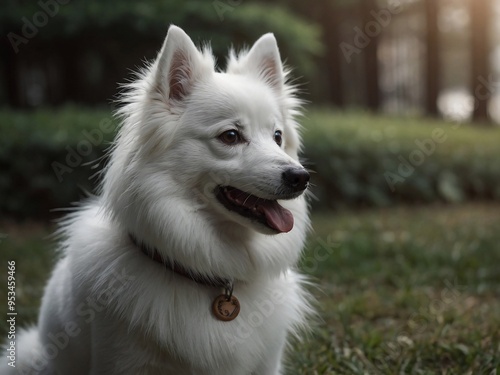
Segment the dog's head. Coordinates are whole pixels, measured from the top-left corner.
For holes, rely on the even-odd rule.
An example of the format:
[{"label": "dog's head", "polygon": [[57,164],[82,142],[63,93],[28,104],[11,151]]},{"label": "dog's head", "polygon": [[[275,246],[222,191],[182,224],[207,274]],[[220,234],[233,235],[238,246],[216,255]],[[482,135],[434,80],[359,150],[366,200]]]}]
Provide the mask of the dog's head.
[{"label": "dog's head", "polygon": [[[286,84],[286,72],[283,67],[275,37],[271,34],[263,35],[250,50],[239,54],[231,52],[226,72],[216,72],[214,59],[208,48],[201,52],[180,28],[171,26],[163,46],[156,60],[137,82],[133,84],[123,111],[126,118],[111,166],[105,179],[104,190],[111,192],[112,207],[121,211],[133,206],[136,212],[147,211],[151,216],[151,205],[168,210],[175,206],[168,201],[176,200],[175,207],[189,207],[210,221],[224,222],[267,234],[274,234],[291,231],[295,223],[290,202],[303,194],[309,183],[309,174],[297,160],[300,141],[294,116],[298,114],[299,102],[290,86]],[[181,220],[184,212],[170,213]]]}]

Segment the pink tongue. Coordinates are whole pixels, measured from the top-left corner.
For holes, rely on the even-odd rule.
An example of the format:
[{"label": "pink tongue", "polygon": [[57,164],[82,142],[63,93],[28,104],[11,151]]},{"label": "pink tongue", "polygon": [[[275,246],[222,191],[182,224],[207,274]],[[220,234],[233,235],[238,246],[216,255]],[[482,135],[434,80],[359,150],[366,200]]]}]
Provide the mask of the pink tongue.
[{"label": "pink tongue", "polygon": [[264,200],[252,195],[247,194],[237,189],[233,189],[228,192],[229,195],[234,202],[248,208],[256,207],[264,214],[268,225],[280,233],[292,231],[294,220],[292,213],[288,210],[279,205],[276,201]]},{"label": "pink tongue", "polygon": [[266,220],[269,226],[281,233],[291,231],[293,227],[294,223],[294,219],[292,213],[288,210],[284,208],[274,201],[265,201],[265,203],[261,203],[259,206],[265,214]]}]

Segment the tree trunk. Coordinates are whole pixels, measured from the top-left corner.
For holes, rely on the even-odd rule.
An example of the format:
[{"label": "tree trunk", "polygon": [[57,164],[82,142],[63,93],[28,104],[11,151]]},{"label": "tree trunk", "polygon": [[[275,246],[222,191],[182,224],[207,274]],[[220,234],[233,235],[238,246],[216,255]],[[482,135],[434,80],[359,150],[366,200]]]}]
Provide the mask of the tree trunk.
[{"label": "tree trunk", "polygon": [[487,87],[490,80],[490,62],[489,62],[491,43],[491,29],[492,5],[491,0],[475,0],[470,2],[471,30],[472,37],[471,40],[472,84],[471,88],[475,101],[473,116],[473,121],[484,122],[489,122],[488,109],[488,104],[491,97],[491,87]]},{"label": "tree trunk", "polygon": [[78,64],[78,56],[77,56],[79,49],[74,47],[77,43],[63,42],[61,50],[61,54],[63,61],[64,66],[63,69],[64,99],[65,101],[77,103],[80,101],[79,79]]},{"label": "tree trunk", "polygon": [[[364,58],[365,66],[366,98],[366,102],[369,109],[375,112],[379,111],[380,103],[379,78],[378,43],[379,36],[375,33],[370,36],[370,42],[363,52],[365,59]],[[373,12],[376,12],[378,8],[376,0],[364,0],[360,2],[361,9],[362,29],[364,30],[371,24],[373,24],[374,20]]]},{"label": "tree trunk", "polygon": [[333,0],[325,0],[323,6],[321,20],[324,34],[323,37],[325,48],[325,55],[327,66],[328,92],[333,105],[342,108],[345,104],[342,86],[341,61],[341,58],[339,27],[341,20],[340,14],[341,10],[333,4]]},{"label": "tree trunk", "polygon": [[425,0],[425,9],[427,24],[426,42],[427,46],[426,67],[426,100],[425,105],[427,115],[436,117],[438,114],[438,106],[437,106],[440,84],[439,80],[440,74],[439,47],[438,11],[438,1],[434,0]]},{"label": "tree trunk", "polygon": [[3,71],[6,93],[8,104],[12,107],[20,107],[22,104],[20,98],[18,75],[18,63],[17,56],[14,52],[11,46],[5,41],[0,41],[0,48],[1,54],[4,58],[4,71]]}]

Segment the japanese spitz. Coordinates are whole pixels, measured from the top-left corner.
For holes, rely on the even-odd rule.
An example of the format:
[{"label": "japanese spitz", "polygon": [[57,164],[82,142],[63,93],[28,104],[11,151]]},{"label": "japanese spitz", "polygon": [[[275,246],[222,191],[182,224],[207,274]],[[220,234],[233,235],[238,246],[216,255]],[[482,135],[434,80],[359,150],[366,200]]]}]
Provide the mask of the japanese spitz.
[{"label": "japanese spitz", "polygon": [[304,279],[293,269],[301,254],[309,224],[305,193],[309,184],[309,174],[299,162],[300,141],[296,119],[300,104],[286,78],[275,38],[272,34],[263,35],[251,49],[238,54],[231,51],[226,72],[216,71],[214,58],[209,49],[198,50],[183,30],[172,25],[158,57],[128,88],[120,114],[122,126],[104,174],[100,195],[86,203],[63,223],[61,257],[45,290],[38,327],[22,332],[16,343],[16,367],[5,365],[9,373],[59,375],[190,374],[195,375],[284,374],[284,351],[288,338],[302,326],[311,310],[303,287]]}]

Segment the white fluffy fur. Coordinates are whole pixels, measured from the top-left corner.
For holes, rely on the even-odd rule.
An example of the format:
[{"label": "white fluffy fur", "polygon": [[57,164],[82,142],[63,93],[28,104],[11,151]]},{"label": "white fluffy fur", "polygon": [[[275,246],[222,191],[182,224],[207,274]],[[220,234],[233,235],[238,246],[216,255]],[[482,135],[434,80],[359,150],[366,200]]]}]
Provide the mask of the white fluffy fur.
[{"label": "white fluffy fur", "polygon": [[[267,33],[248,51],[239,54],[231,53],[226,73],[216,72],[210,51],[199,52],[182,29],[171,26],[157,60],[130,86],[120,113],[123,123],[104,177],[101,193],[68,218],[63,225],[62,255],[48,284],[43,300],[38,328],[22,334],[18,342],[18,371],[3,368],[2,374],[87,375],[193,374],[200,375],[283,374],[283,352],[289,335],[304,323],[310,309],[302,287],[303,279],[293,268],[299,258],[309,224],[304,196],[279,202],[294,214],[294,229],[286,234],[270,235],[265,229],[226,209],[216,200],[213,191],[217,185],[231,185],[264,198],[275,199],[278,194],[283,168],[298,165],[299,137],[295,120],[299,104],[286,80],[275,38]],[[156,248],[165,257],[204,274],[235,279],[234,292],[241,304],[241,314],[232,322],[217,321],[211,313],[211,303],[222,290],[197,284],[168,270],[146,257],[129,241],[128,232]],[[231,147],[223,144],[216,136],[234,126],[235,120],[242,124],[247,144]],[[284,144],[279,148],[272,138],[276,129],[283,130]]]}]

